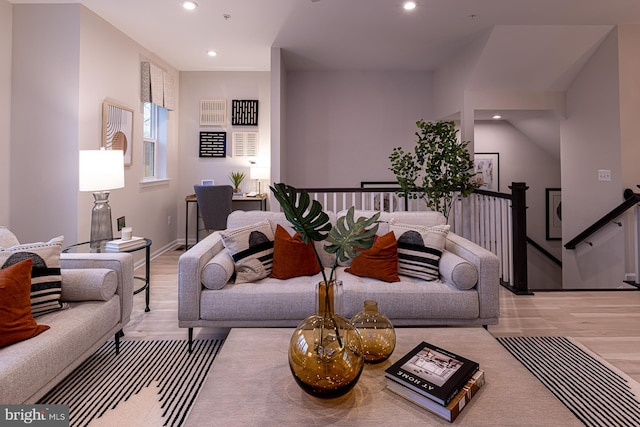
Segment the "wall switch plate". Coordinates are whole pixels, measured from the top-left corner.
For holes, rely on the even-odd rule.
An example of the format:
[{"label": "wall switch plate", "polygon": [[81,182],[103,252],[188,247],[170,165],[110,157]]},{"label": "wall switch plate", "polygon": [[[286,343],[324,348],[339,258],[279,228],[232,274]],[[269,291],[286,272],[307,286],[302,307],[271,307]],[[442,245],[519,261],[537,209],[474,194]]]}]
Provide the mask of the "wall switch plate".
[{"label": "wall switch plate", "polygon": [[598,180],[601,181],[611,181],[611,170],[598,170]]}]

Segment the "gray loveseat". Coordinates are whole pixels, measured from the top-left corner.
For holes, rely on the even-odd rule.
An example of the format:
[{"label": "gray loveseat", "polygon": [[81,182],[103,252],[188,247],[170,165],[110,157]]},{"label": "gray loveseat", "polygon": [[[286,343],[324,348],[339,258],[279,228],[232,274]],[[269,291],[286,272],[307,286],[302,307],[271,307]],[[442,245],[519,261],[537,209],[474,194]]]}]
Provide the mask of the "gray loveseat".
[{"label": "gray loveseat", "polygon": [[[440,265],[440,280],[430,282],[400,275],[401,282],[390,283],[352,275],[339,266],[336,277],[343,282],[344,294],[343,298],[344,316],[349,318],[362,310],[364,301],[370,299],[377,301],[379,309],[397,326],[454,325],[482,325],[497,324],[499,316],[499,260],[494,254],[449,231]],[[303,319],[315,311],[315,286],[322,279],[320,274],[283,280],[266,278],[250,283],[234,283],[230,281],[222,286],[212,286],[206,281],[230,277],[234,267],[222,253],[225,249],[219,232],[214,232],[184,253],[179,260],[179,327],[189,328],[190,341],[193,327],[295,327]],[[389,221],[393,219],[401,223],[428,226],[444,224],[445,218],[437,212],[383,212],[380,217],[379,236],[389,232]],[[234,211],[228,218],[227,228],[231,229],[253,224],[268,218],[273,231],[278,223],[293,235],[293,231],[282,212]],[[356,211],[355,217],[374,215],[372,211]],[[332,223],[345,212],[329,215]],[[325,255],[323,263],[325,267],[330,265],[331,258]]]},{"label": "gray loveseat", "polygon": [[[126,253],[103,253],[69,254],[62,253],[60,259],[62,282],[62,301],[68,303],[68,308],[35,317],[37,324],[49,325],[49,329],[32,338],[0,348],[0,404],[34,403],[43,396],[108,340],[113,339],[117,342],[123,327],[129,322],[133,304],[133,257]],[[0,241],[0,246],[9,247],[7,241],[8,231],[3,228],[5,241]]]}]

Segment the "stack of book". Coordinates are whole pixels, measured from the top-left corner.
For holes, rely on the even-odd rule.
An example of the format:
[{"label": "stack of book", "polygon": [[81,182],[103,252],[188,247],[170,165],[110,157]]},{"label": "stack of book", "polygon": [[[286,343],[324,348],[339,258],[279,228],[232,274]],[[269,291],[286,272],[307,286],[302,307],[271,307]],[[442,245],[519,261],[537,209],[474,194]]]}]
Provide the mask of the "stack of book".
[{"label": "stack of book", "polygon": [[449,421],[453,421],[484,383],[484,371],[480,369],[478,363],[451,352],[432,345],[426,342],[422,342],[385,371],[388,389],[417,405]]},{"label": "stack of book", "polygon": [[105,250],[109,252],[115,252],[131,250],[142,247],[147,243],[143,237],[135,237],[135,236],[128,240],[117,239],[117,240],[108,241],[105,246]]}]

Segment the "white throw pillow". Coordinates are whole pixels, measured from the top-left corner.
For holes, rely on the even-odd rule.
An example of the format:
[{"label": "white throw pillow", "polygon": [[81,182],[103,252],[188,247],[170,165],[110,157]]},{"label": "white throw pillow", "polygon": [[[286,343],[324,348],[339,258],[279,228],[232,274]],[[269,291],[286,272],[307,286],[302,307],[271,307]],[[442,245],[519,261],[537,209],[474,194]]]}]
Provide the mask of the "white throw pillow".
[{"label": "white throw pillow", "polygon": [[453,253],[444,250],[440,259],[439,266],[440,274],[444,280],[454,285],[459,289],[464,290],[472,289],[478,283],[478,272],[475,265]]},{"label": "white throw pillow", "polygon": [[228,229],[220,232],[223,244],[227,249],[233,258],[235,266],[236,278],[235,283],[242,283],[251,282],[269,276],[272,271],[274,235],[269,221],[265,219],[259,223],[234,229]]},{"label": "white throw pillow", "polygon": [[215,290],[222,289],[229,281],[235,270],[234,261],[228,251],[225,249],[216,254],[204,267],[201,273],[201,284],[208,289]]},{"label": "white throw pillow", "polygon": [[439,279],[439,262],[446,243],[446,239],[450,226],[448,225],[438,225],[431,227],[408,224],[401,224],[392,218],[389,223],[390,229],[394,234],[398,243],[398,273],[402,275],[430,281]]}]

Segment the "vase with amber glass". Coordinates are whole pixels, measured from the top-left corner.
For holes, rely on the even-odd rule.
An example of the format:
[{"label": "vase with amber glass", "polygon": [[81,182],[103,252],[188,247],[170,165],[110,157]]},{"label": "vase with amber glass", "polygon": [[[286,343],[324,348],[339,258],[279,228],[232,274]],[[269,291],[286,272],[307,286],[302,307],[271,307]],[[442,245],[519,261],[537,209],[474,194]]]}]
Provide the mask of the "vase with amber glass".
[{"label": "vase with amber glass", "polygon": [[389,358],[395,348],[396,340],[396,336],[394,328],[389,319],[383,314],[378,311],[377,301],[367,300],[364,303],[364,309],[353,317],[351,321],[360,333],[363,345],[363,353],[366,363],[374,364],[382,362]]},{"label": "vase with amber glass", "polygon": [[360,335],[352,323],[336,312],[341,311],[342,283],[338,281],[318,283],[316,298],[318,313],[305,318],[297,327],[291,339],[289,349],[289,366],[296,382],[307,394],[322,398],[332,398],[344,395],[355,386],[363,370],[364,360]]}]

